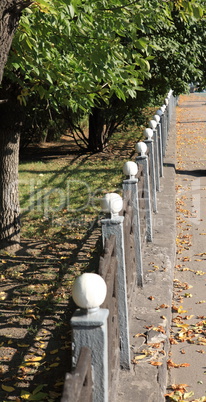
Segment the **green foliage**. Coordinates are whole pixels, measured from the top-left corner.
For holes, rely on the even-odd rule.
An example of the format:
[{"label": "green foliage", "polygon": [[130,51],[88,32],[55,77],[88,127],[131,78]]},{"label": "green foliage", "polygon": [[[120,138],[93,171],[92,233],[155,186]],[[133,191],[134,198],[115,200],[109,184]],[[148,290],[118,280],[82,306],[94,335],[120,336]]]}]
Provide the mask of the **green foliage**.
[{"label": "green foliage", "polygon": [[[112,109],[115,97],[125,104],[124,116],[130,108],[132,99],[134,109],[140,107],[142,102],[159,92],[164,95],[171,86],[178,93],[182,92],[191,80],[201,79],[203,63],[200,59],[202,40],[201,35],[190,37],[198,20],[201,28],[204,8],[203,2],[194,0],[186,1],[181,0],[164,2],[157,0],[141,0],[137,2],[128,2],[128,0],[97,0],[93,1],[83,0],[39,0],[24,11],[19,28],[15,37],[6,70],[6,78],[18,87],[18,100],[28,111],[28,126],[35,127],[44,132],[52,121],[57,121],[60,127],[65,128],[65,116],[75,125],[95,107]],[[142,94],[145,90],[148,96]]]}]

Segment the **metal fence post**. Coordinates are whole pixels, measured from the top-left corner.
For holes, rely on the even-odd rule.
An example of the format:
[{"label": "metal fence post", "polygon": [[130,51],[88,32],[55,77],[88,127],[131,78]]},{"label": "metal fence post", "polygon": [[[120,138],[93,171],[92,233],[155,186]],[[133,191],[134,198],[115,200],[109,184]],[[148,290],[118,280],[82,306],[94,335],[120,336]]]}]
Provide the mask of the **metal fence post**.
[{"label": "metal fence post", "polygon": [[107,319],[110,311],[106,309],[100,309],[99,306],[103,303],[106,296],[106,284],[101,276],[91,273],[85,273],[76,279],[73,286],[72,295],[75,302],[80,308],[76,310],[71,320],[71,324],[73,332],[73,350],[72,355],[74,368],[76,366],[82,345],[90,348],[92,352],[93,382],[93,402],[108,402],[108,346]]},{"label": "metal fence post", "polygon": [[151,128],[147,128],[143,131],[145,135],[148,139],[144,141],[146,144],[148,148],[149,152],[149,165],[150,169],[149,174],[151,178],[152,200],[153,212],[156,213],[157,211],[157,205],[156,186],[156,178],[155,171],[154,152],[154,140],[152,139],[153,135],[153,131]]},{"label": "metal fence post", "polygon": [[145,203],[146,224],[146,235],[147,241],[152,241],[153,234],[152,223],[151,201],[150,183],[149,172],[149,166],[148,155],[146,155],[147,149],[147,145],[143,142],[138,142],[135,147],[136,151],[142,155],[136,156],[136,161],[137,165],[141,164],[143,168],[144,182]]},{"label": "metal fence post", "polygon": [[167,141],[167,117],[165,112],[166,108],[166,105],[163,105],[160,109],[162,112],[161,120],[162,122],[162,130],[163,134],[162,138],[163,152],[163,157],[165,156]]},{"label": "metal fence post", "polygon": [[124,174],[130,178],[123,181],[123,199],[128,192],[131,198],[131,203],[133,210],[133,227],[135,246],[135,257],[136,263],[137,281],[137,285],[143,287],[143,273],[142,256],[141,243],[140,222],[139,209],[138,186],[138,179],[134,178],[138,170],[137,164],[134,162],[125,162],[123,169]]},{"label": "metal fence post", "polygon": [[128,313],[127,296],[126,274],[125,259],[124,236],[123,225],[124,217],[117,214],[122,210],[123,204],[122,198],[118,194],[114,193],[109,193],[111,194],[106,194],[101,203],[103,211],[111,214],[111,218],[101,220],[102,230],[103,246],[106,240],[112,235],[116,235],[116,250],[118,262],[118,268],[117,272],[118,280],[118,307],[119,315],[120,323],[119,321],[120,335],[120,364],[122,368],[126,369],[130,369],[130,358],[129,325]]},{"label": "metal fence post", "polygon": [[162,145],[162,134],[161,130],[160,115],[156,114],[153,117],[153,118],[157,123],[157,139],[158,143],[159,159],[159,173],[160,177],[163,177],[163,162]]},{"label": "metal fence post", "polygon": [[153,130],[154,148],[154,163],[155,167],[156,183],[156,190],[159,191],[160,191],[160,177],[159,160],[159,146],[157,130],[157,124],[156,120],[150,120],[149,123],[150,128]]}]

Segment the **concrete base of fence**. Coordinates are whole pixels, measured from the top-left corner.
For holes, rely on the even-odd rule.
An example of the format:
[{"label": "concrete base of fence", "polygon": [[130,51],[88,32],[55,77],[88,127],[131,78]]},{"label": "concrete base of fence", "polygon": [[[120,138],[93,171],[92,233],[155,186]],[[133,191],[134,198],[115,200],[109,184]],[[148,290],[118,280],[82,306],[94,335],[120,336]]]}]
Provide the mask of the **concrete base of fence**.
[{"label": "concrete base of fence", "polygon": [[71,320],[71,324],[73,332],[73,340],[74,338],[72,357],[73,361],[73,365],[75,368],[82,346],[88,347],[92,352],[92,364],[94,371],[94,377],[93,381],[94,383],[93,402],[108,402],[108,346],[107,321],[109,313],[108,309],[97,309],[97,311],[90,313],[82,309],[77,309],[74,314]]},{"label": "concrete base of fence", "polygon": [[158,193],[158,214],[154,216],[153,229],[154,234],[153,239],[153,243],[148,243],[145,247],[143,256],[144,274],[144,288],[138,290],[135,297],[130,328],[130,335],[131,355],[133,367],[129,373],[125,371],[120,372],[118,391],[116,402],[164,402],[167,382],[167,365],[169,346],[169,334],[171,319],[171,308],[173,288],[173,272],[175,261],[176,246],[175,197],[175,124],[172,124],[168,140],[167,150],[164,162],[164,176],[161,180],[161,192]]}]

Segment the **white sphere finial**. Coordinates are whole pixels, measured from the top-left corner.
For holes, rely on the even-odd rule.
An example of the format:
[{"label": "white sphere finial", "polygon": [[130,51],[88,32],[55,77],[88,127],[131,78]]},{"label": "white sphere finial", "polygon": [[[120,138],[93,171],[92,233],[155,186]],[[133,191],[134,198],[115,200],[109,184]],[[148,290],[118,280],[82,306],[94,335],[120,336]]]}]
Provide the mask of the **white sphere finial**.
[{"label": "white sphere finial", "polygon": [[162,116],[163,114],[162,110],[160,109],[159,108],[156,112],[157,115]]},{"label": "white sphere finial", "polygon": [[174,91],[170,89],[170,91],[168,93],[167,97],[170,98],[173,92]]},{"label": "white sphere finial", "polygon": [[141,154],[141,156],[145,156],[147,151],[147,146],[144,142],[140,141],[141,142],[136,143],[135,148],[136,152]]},{"label": "white sphere finial", "polygon": [[119,194],[115,193],[108,193],[102,198],[101,203],[101,207],[104,212],[109,212],[111,213],[111,217],[118,216],[119,212],[122,210],[123,206],[123,202],[122,198]]},{"label": "white sphere finial", "polygon": [[148,140],[151,140],[153,136],[153,130],[151,128],[147,128],[144,130],[144,134]]},{"label": "white sphere finial", "polygon": [[164,113],[166,109],[166,105],[164,103],[164,105],[160,107],[160,110]]},{"label": "white sphere finial", "polygon": [[128,161],[127,163],[126,161],[123,167],[123,172],[125,175],[131,177],[129,178],[135,177],[138,171],[138,167],[136,163],[132,161]]},{"label": "white sphere finial", "polygon": [[160,115],[156,114],[153,116],[153,118],[157,123],[157,125],[160,121]]},{"label": "white sphere finial", "polygon": [[152,120],[149,121],[149,127],[154,130],[156,129],[157,125],[157,121],[152,119]]},{"label": "white sphere finial", "polygon": [[72,290],[72,295],[73,299],[77,306],[83,309],[87,309],[91,312],[98,310],[100,306],[104,301],[106,296],[107,291],[107,287],[105,281],[101,276],[94,273],[84,273],[76,278]]}]

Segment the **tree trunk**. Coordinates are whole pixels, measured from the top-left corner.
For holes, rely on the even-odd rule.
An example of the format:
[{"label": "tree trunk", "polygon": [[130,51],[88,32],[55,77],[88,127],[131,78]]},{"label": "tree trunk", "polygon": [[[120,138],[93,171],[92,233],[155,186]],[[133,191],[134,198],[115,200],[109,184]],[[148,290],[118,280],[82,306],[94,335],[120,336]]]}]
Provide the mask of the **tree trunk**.
[{"label": "tree trunk", "polygon": [[[20,238],[20,223],[19,212],[18,189],[18,173],[19,151],[20,127],[17,122],[19,121],[18,110],[18,106],[16,109],[15,94],[13,94],[12,102],[4,96],[0,92],[0,112],[1,116],[0,133],[0,248],[7,248],[8,251],[15,251],[19,244]],[[7,60],[13,37],[16,29],[18,25],[22,10],[31,4],[31,0],[0,0],[0,83],[1,85],[5,65]]]},{"label": "tree trunk", "polygon": [[1,83],[3,75],[4,68],[7,61],[8,56],[14,34],[16,29],[18,25],[22,10],[27,7],[31,4],[30,0],[0,0],[0,83]]},{"label": "tree trunk", "polygon": [[7,130],[1,130],[0,135],[0,248],[4,248],[9,247],[11,251],[15,251],[18,247],[20,242],[20,213],[19,208],[18,185],[18,172],[19,150],[19,142],[20,136],[17,134],[13,135],[13,131]]},{"label": "tree trunk", "polygon": [[7,102],[0,104],[0,113],[1,117],[0,132],[0,248],[7,248],[8,251],[14,251],[19,247],[20,237],[20,213],[18,191],[18,174],[19,154],[20,132],[23,119],[21,106],[18,103],[16,94],[13,87],[12,89],[7,87],[7,92],[0,91],[0,96],[7,97]]},{"label": "tree trunk", "polygon": [[105,123],[104,114],[101,109],[95,108],[93,108],[91,113],[89,117],[89,131],[88,146],[89,150],[93,151],[94,152],[99,152],[103,151],[105,144]]}]

